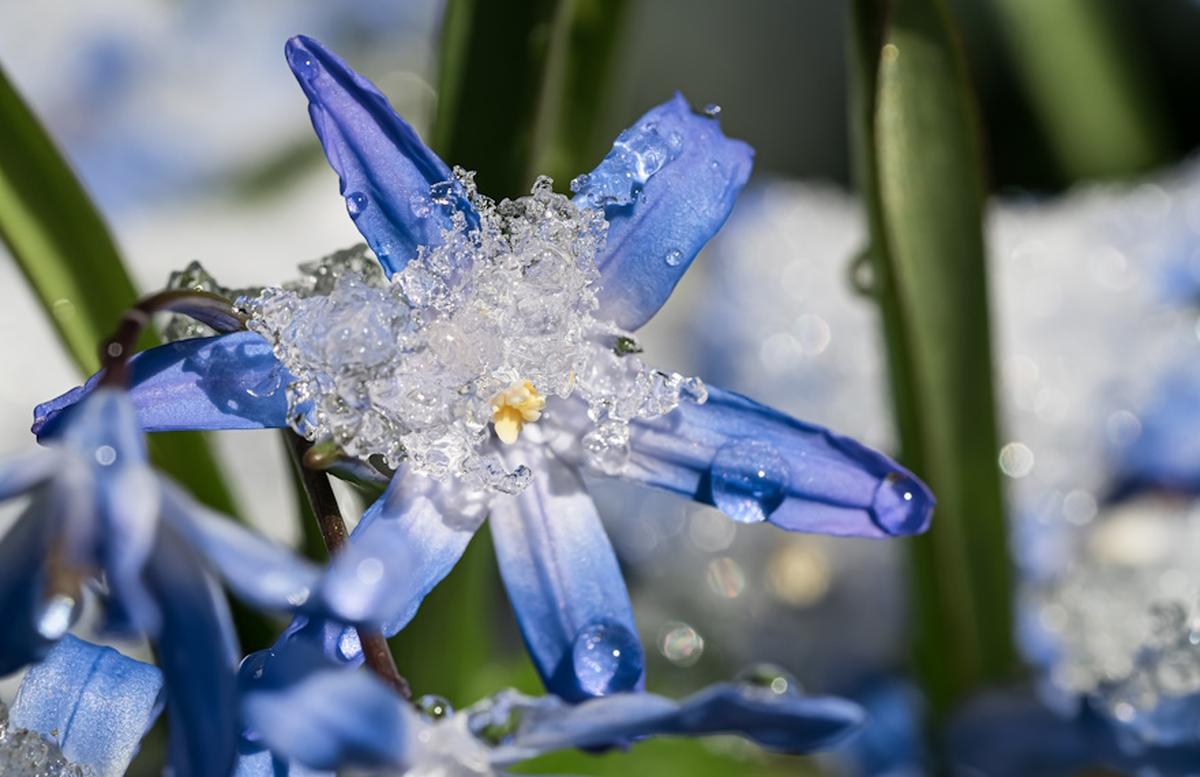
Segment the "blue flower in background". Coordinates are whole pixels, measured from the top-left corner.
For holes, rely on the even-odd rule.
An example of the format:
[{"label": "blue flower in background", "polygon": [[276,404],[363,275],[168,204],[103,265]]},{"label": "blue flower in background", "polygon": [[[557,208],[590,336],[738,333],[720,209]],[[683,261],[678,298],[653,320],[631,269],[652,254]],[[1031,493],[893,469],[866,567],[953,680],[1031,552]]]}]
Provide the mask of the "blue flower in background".
[{"label": "blue flower in background", "polygon": [[[450,479],[436,481],[401,468],[355,529],[350,551],[334,563],[328,583],[332,590],[358,593],[356,616],[393,635],[412,618],[423,598],[452,568],[489,512],[501,573],[533,660],[548,690],[571,702],[644,687],[643,657],[620,567],[582,479],[582,437],[590,422],[586,406],[572,398],[535,405],[518,387],[510,409],[497,408],[496,436],[511,444],[523,423],[545,417],[504,455],[532,469],[532,479],[518,495],[469,496]],[[927,529],[934,500],[925,486],[889,458],[817,426],[805,424],[729,391],[709,387],[706,401],[686,401],[659,417],[634,419],[629,425],[628,459],[614,475],[716,506],[739,522],[769,522],[787,530],[873,537],[913,534]],[[600,278],[597,317],[631,332],[657,312],[706,241],[721,227],[749,174],[752,152],[747,145],[724,138],[715,119],[694,114],[679,96],[639,118],[594,171],[576,180],[576,204],[603,210],[608,239],[596,262]],[[442,242],[452,215],[423,206],[434,187],[458,186],[447,167],[392,110],[381,92],[316,42],[301,36],[288,42],[287,59],[307,96],[313,124],[340,179],[348,210],[388,274],[401,272],[422,250]],[[132,361],[132,400],[144,430],[285,428],[291,420],[284,392],[263,392],[256,387],[291,383],[294,379],[263,337],[252,332],[183,341],[143,353]],[[289,633],[320,637],[330,654],[351,663],[362,660],[354,632],[333,621],[300,619]],[[37,408],[35,430],[51,431],[85,386]],[[478,223],[472,203],[460,196],[456,208],[464,224]],[[501,411],[522,413],[502,432]],[[394,563],[392,552],[404,552],[406,563]]]},{"label": "blue flower in background", "polygon": [[857,705],[840,699],[804,697],[788,682],[760,685],[719,683],[678,702],[645,692],[619,693],[571,706],[556,696],[533,698],[508,690],[457,713],[446,709],[439,720],[422,714],[368,673],[333,665],[307,642],[301,640],[249,657],[241,668],[244,719],[252,735],[239,766],[239,777],[303,773],[287,763],[328,770],[346,766],[406,768],[421,774],[485,774],[552,751],[573,748],[595,750],[623,747],[650,736],[699,736],[724,733],[742,734],[770,750],[788,753],[806,753],[836,745],[863,725],[863,712]]},{"label": "blue flower in background", "polygon": [[119,777],[124,774],[137,751],[142,738],[157,717],[162,707],[162,676],[157,668],[127,657],[110,648],[97,646],[67,635],[59,641],[42,662],[30,669],[23,679],[10,711],[0,704],[0,773],[10,777]]},{"label": "blue flower in background", "polygon": [[167,702],[172,718],[172,760],[183,775],[225,774],[236,750],[235,667],[239,653],[227,606],[211,576],[218,573],[236,594],[253,606],[275,612],[309,612],[354,621],[354,614],[338,604],[338,594],[321,585],[317,567],[197,503],[149,466],[134,406],[125,392],[102,386],[66,412],[44,448],[0,463],[0,500],[28,494],[31,503],[0,542],[0,608],[6,619],[0,635],[0,676],[42,658],[67,632],[81,603],[81,586],[92,582],[103,596],[107,628],[146,634],[155,644],[168,689]]}]

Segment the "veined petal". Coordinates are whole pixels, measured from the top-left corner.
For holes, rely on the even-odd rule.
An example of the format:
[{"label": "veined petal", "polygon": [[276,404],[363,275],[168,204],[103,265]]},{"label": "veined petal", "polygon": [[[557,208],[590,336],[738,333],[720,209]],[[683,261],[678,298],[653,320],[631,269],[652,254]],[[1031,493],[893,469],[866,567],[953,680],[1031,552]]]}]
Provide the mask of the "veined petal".
[{"label": "veined petal", "polygon": [[680,93],[674,98],[650,110],[617,138],[611,151],[594,171],[578,179],[576,203],[604,209],[609,226],[607,243],[597,262],[602,278],[600,314],[628,330],[636,330],[657,312],[703,246],[720,229],[731,211],[736,197],[749,178],[754,151],[744,143],[724,137],[715,118],[694,114]]},{"label": "veined petal", "polygon": [[238,525],[233,521],[198,503],[172,483],[162,478],[163,503],[163,517],[198,550],[238,596],[257,608],[282,612],[302,609],[308,603],[320,577],[320,570],[288,549]]},{"label": "veined petal", "polygon": [[890,458],[819,426],[804,423],[732,392],[710,387],[706,403],[684,402],[668,415],[631,423],[631,454],[626,477],[713,505],[740,522],[768,521],[787,530],[851,536],[882,537],[913,534],[927,530],[935,500],[926,486]]},{"label": "veined petal", "polygon": [[[147,350],[132,357],[130,397],[136,410],[138,424],[143,431],[206,430],[279,428],[286,427],[288,406],[285,388],[292,378],[275,358],[270,344],[257,333],[243,331],[214,337],[183,340]],[[95,374],[87,383],[36,407],[33,431],[41,438],[54,435],[67,409],[73,406],[94,389],[100,375]]]},{"label": "veined petal", "polygon": [[571,701],[644,687],[644,660],[627,591],[613,550],[579,473],[541,446],[524,446],[518,449],[535,475],[520,495],[499,497],[493,500],[490,523],[501,574],[531,657],[548,690]]},{"label": "veined petal", "polygon": [[172,527],[163,524],[146,574],[147,582],[162,607],[162,626],[156,640],[159,664],[165,676],[170,723],[169,762],[177,777],[227,777],[233,767],[238,743],[236,710],[237,696],[234,670],[236,645],[231,620],[220,591],[216,590],[197,556]]},{"label": "veined petal", "polygon": [[38,512],[39,503],[35,501],[0,538],[0,613],[3,613],[4,625],[0,630],[0,676],[7,675],[40,658],[54,643],[37,632],[37,611],[43,587],[43,569],[54,522]]},{"label": "veined petal", "polygon": [[402,269],[416,254],[419,245],[435,245],[441,242],[441,231],[451,223],[445,211],[429,202],[430,187],[438,182],[453,181],[449,168],[393,110],[384,94],[316,40],[301,35],[288,40],[285,55],[297,80],[308,98],[310,117],[331,166],[338,173],[348,212],[389,275]]},{"label": "veined petal", "polygon": [[243,670],[243,719],[256,738],[273,751],[312,769],[333,769],[344,766],[404,766],[409,748],[409,730],[416,715],[410,707],[371,673],[318,664],[321,658],[312,645],[296,641],[274,650],[266,659],[260,654],[248,658]]},{"label": "veined petal", "polygon": [[377,624],[388,637],[396,633],[414,617],[422,600],[453,569],[483,520],[487,502],[459,493],[454,482],[440,483],[420,475],[398,472],[384,495],[374,502],[351,534],[350,547],[334,559],[321,587],[321,598],[344,620]]},{"label": "veined petal", "polygon": [[635,741],[657,735],[699,736],[719,734],[741,734],[770,749],[790,753],[807,753],[835,745],[862,726],[866,715],[857,704],[838,698],[802,696],[796,693],[775,694],[768,689],[724,683],[715,685],[679,702],[648,693],[622,693],[569,706],[549,699],[535,700],[523,711],[522,722],[513,740],[494,752],[495,763],[508,764],[548,752],[570,748],[594,749],[628,745]]},{"label": "veined petal", "polygon": [[97,777],[121,777],[138,750],[141,739],[161,711],[162,675],[155,667],[127,657],[110,648],[97,646],[67,635],[50,651],[45,660],[31,668],[23,680],[11,710],[10,719],[15,726],[35,731],[57,742],[66,758],[73,763],[91,767]]}]

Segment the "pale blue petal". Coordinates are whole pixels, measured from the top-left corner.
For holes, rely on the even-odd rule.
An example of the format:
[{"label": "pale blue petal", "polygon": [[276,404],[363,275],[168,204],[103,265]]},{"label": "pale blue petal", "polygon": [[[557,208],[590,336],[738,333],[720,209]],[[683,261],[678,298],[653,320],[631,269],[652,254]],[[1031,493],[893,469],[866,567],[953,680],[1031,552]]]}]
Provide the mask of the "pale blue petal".
[{"label": "pale blue petal", "polygon": [[346,669],[328,664],[315,647],[302,642],[294,642],[248,657],[241,670],[243,720],[255,738],[274,752],[313,769],[332,769],[345,766],[404,766],[408,754],[410,729],[416,714],[402,699],[369,672]]},{"label": "pale blue petal", "polygon": [[534,471],[532,482],[517,496],[499,496],[493,501],[490,523],[500,570],[530,655],[548,690],[571,701],[644,687],[644,660],[627,591],[616,557],[579,473],[542,447],[525,446],[515,455]]},{"label": "pale blue petal", "polygon": [[32,667],[23,679],[10,713],[10,721],[17,727],[33,730],[57,742],[66,758],[76,764],[91,767],[96,777],[121,777],[137,752],[142,737],[156,718],[161,708],[162,676],[156,667],[125,657],[113,649],[91,644],[66,635],[48,654],[43,662]]},{"label": "pale blue petal", "polygon": [[600,314],[629,330],[637,329],[658,311],[702,247],[720,229],[731,211],[736,197],[749,178],[754,152],[747,144],[724,137],[715,118],[694,114],[681,94],[670,100],[652,109],[618,137],[612,149],[596,169],[580,179],[575,202],[584,206],[603,207],[609,226],[607,243],[597,262],[602,278]]},{"label": "pale blue petal", "polygon": [[285,53],[292,70],[309,100],[309,113],[328,160],[340,179],[340,189],[349,214],[389,275],[402,269],[417,253],[418,246],[441,243],[441,230],[451,225],[447,211],[431,204],[429,197],[431,185],[453,180],[449,168],[420,139],[414,130],[395,113],[384,94],[317,41],[301,35],[288,40]]},{"label": "pale blue petal", "polygon": [[310,601],[320,578],[320,570],[314,565],[302,559],[289,549],[237,524],[232,520],[198,503],[176,486],[164,481],[162,485],[164,498],[163,516],[207,561],[221,576],[236,594],[256,608],[281,612],[303,609]]},{"label": "pale blue petal", "polygon": [[634,422],[631,427],[631,457],[625,475],[636,481],[683,495],[719,508],[738,521],[750,523],[765,520],[787,530],[852,536],[883,537],[920,533],[928,528],[935,499],[925,485],[889,457],[823,428],[797,420],[732,392],[710,387],[705,404],[686,401],[668,415]]},{"label": "pale blue petal", "polygon": [[0,460],[0,501],[8,500],[21,495],[44,482],[64,463],[61,458],[54,450],[41,449],[33,451],[7,456]]},{"label": "pale blue petal", "polygon": [[[183,340],[154,348],[135,355],[131,360],[131,396],[139,425],[143,431],[205,430],[279,428],[286,427],[288,406],[285,387],[293,378],[276,359],[268,342],[256,333],[244,331],[214,337]],[[67,408],[71,407],[95,387],[99,375],[91,377],[86,385],[35,407],[33,431],[41,438],[53,435]]]},{"label": "pale blue petal", "polygon": [[146,573],[148,584],[162,606],[162,628],[156,639],[158,662],[165,676],[170,727],[169,758],[176,777],[227,777],[233,767],[239,738],[236,714],[237,695],[234,668],[235,664],[233,628],[222,594],[208,578],[200,559],[172,528],[163,526]]},{"label": "pale blue petal", "polygon": [[656,735],[699,736],[722,734],[741,734],[769,749],[791,753],[806,753],[834,746],[859,729],[866,718],[860,706],[838,698],[805,697],[795,693],[774,694],[768,690],[725,683],[712,686],[679,702],[646,693],[617,694],[572,706],[538,703],[525,713],[515,738],[495,753],[495,762],[510,763],[551,751],[570,748],[597,749],[627,745],[635,741]]},{"label": "pale blue petal", "polygon": [[415,615],[422,600],[453,569],[485,517],[485,502],[471,496],[455,482],[440,483],[420,475],[398,471],[384,495],[371,505],[351,535],[345,559],[335,559],[322,587],[321,598],[345,620],[375,623],[390,637],[404,627]]},{"label": "pale blue petal", "polygon": [[248,746],[244,742],[232,777],[336,777],[335,772],[331,771],[309,769],[298,764],[292,763],[272,754],[269,749],[259,746]]}]

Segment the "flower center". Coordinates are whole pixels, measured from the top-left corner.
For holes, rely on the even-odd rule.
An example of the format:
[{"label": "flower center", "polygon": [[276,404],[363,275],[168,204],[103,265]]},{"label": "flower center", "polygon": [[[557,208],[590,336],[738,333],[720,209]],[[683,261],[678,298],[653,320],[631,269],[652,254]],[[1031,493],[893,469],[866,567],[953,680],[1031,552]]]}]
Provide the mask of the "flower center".
[{"label": "flower center", "polygon": [[537,390],[531,381],[523,380],[510,386],[498,394],[491,400],[492,420],[497,437],[506,445],[515,443],[524,424],[536,422],[540,418],[545,405],[545,399]]}]

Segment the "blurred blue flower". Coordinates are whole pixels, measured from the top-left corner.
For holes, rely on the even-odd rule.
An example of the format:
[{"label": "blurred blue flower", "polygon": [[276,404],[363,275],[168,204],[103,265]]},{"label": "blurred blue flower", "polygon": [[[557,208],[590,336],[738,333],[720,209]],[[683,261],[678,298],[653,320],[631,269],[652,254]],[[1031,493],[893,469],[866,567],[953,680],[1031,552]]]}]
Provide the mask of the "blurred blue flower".
[{"label": "blurred blue flower", "polygon": [[[360,596],[356,616],[393,635],[412,618],[425,595],[453,568],[489,510],[500,570],[533,660],[548,690],[571,701],[643,688],[643,656],[620,567],[581,477],[580,438],[589,422],[582,402],[564,400],[546,407],[546,416],[567,433],[552,440],[530,433],[511,450],[536,473],[520,495],[473,498],[449,480],[437,482],[401,469],[355,529],[350,552],[333,564],[328,585]],[[787,530],[876,537],[913,534],[927,529],[934,500],[927,487],[889,458],[818,426],[803,423],[732,392],[710,387],[707,402],[684,402],[670,413],[630,424],[630,456],[618,476],[719,507],[738,522],[770,522]],[[723,136],[715,118],[693,114],[681,96],[651,110],[621,136],[597,169],[575,181],[576,202],[604,210],[609,238],[596,263],[602,280],[599,315],[631,331],[657,312],[704,244],[722,226],[750,172],[752,150]],[[287,59],[310,102],[309,111],[355,223],[389,274],[404,268],[422,246],[437,245],[449,214],[411,205],[437,185],[456,184],[447,165],[426,147],[375,87],[314,40],[298,36],[287,43]],[[146,430],[284,428],[290,423],[284,392],[264,393],[256,387],[291,383],[291,376],[259,334],[243,333],[179,342],[143,353],[132,361],[132,399]],[[298,621],[293,628],[321,638],[332,656],[354,662],[362,660],[355,633],[332,622]],[[38,407],[35,431],[52,431],[63,408],[78,400],[87,386]],[[667,145],[632,149],[654,136]],[[462,199],[459,212],[472,219],[472,206]],[[389,554],[404,551],[408,563],[394,563]]]},{"label": "blurred blue flower", "polygon": [[138,750],[141,739],[157,717],[162,707],[162,676],[157,668],[127,657],[110,648],[97,646],[68,635],[59,641],[42,662],[32,667],[23,679],[11,709],[5,714],[4,704],[0,704],[0,772],[11,777],[72,777],[86,773],[94,777],[121,777]]},{"label": "blurred blue flower", "polygon": [[0,500],[28,494],[32,500],[11,530],[0,539],[0,608],[6,619],[0,635],[0,676],[40,659],[70,628],[81,602],[81,585],[93,583],[104,599],[107,628],[144,633],[156,644],[160,666],[165,674],[172,720],[172,757],[183,775],[220,775],[229,768],[236,746],[234,670],[239,653],[226,603],[211,577],[215,572],[247,603],[268,611],[317,613],[353,622],[354,616],[320,585],[317,567],[193,501],[185,492],[150,467],[132,401],[121,391],[102,386],[70,409],[41,450],[0,462]]},{"label": "blurred blue flower", "polygon": [[833,746],[855,732],[863,723],[863,712],[857,705],[840,699],[804,697],[791,685],[716,684],[678,702],[645,692],[619,693],[572,706],[556,696],[530,698],[510,689],[457,713],[443,706],[436,718],[418,711],[369,673],[334,665],[308,643],[300,640],[248,657],[240,671],[243,693],[243,714],[249,733],[238,775],[246,777],[302,773],[287,767],[289,761],[308,768],[330,770],[345,766],[407,768],[421,774],[485,774],[552,751],[573,748],[596,750],[623,747],[650,736],[699,736],[724,733],[742,734],[768,749],[788,753],[807,753]]}]

